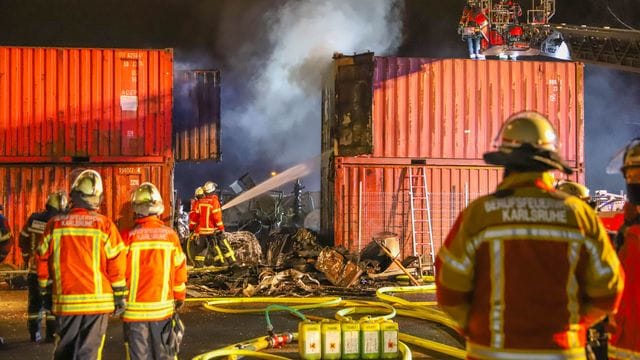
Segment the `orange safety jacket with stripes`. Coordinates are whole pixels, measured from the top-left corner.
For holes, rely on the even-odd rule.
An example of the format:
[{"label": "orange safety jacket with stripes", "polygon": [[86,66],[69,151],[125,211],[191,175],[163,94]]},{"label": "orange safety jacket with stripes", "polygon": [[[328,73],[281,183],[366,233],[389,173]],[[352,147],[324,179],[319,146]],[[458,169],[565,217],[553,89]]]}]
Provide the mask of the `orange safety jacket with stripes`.
[{"label": "orange safety jacket with stripes", "polygon": [[114,311],[114,302],[113,287],[125,287],[126,254],[124,244],[114,223],[105,216],[83,208],[73,208],[69,213],[56,216],[47,223],[42,240],[37,249],[36,262],[39,287],[45,287],[51,279],[52,283],[53,306],[52,311],[54,315],[86,315],[110,313]]},{"label": "orange safety jacket with stripes", "polygon": [[133,229],[123,231],[122,236],[127,247],[127,264],[126,277],[129,290],[127,306],[122,318],[125,322],[148,321],[157,321],[169,318],[174,314],[174,300],[184,300],[186,296],[186,288],[185,284],[187,279],[186,264],[186,258],[182,250],[178,236],[174,230],[166,225],[155,215],[136,219]]},{"label": "orange safety jacket with stripes", "polygon": [[206,235],[213,234],[216,229],[224,232],[224,226],[222,216],[222,211],[218,197],[215,195],[208,195],[201,199],[197,203],[196,213],[194,217],[197,224],[198,232],[201,235]]},{"label": "orange safety jacket with stripes", "polygon": [[437,299],[440,306],[458,323],[460,330],[467,338],[466,346],[468,359],[585,359],[586,330],[604,316],[616,311],[624,285],[624,273],[604,227],[593,210],[581,199],[553,190],[553,175],[547,172],[524,172],[507,175],[498,187],[496,192],[473,201],[459,216],[438,253],[436,264]]},{"label": "orange safety jacket with stripes", "polygon": [[618,253],[621,262],[625,272],[625,287],[619,309],[615,316],[609,321],[611,329],[611,336],[608,346],[608,351],[609,359],[640,359],[640,308],[638,305],[640,302],[640,286],[637,285],[640,281],[640,262],[638,261],[640,257],[640,224],[635,224],[628,227],[624,230],[624,242]]},{"label": "orange safety jacket with stripes", "polygon": [[200,199],[195,198],[191,200],[190,207],[190,211],[188,215],[189,219],[189,230],[197,234],[198,232],[198,221],[197,213],[198,203]]}]

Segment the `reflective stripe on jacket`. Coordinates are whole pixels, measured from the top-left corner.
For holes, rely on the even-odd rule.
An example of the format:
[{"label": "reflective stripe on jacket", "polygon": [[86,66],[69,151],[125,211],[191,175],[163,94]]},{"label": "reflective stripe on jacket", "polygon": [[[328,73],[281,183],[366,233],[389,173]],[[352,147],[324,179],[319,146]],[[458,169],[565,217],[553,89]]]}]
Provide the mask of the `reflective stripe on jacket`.
[{"label": "reflective stripe on jacket", "polygon": [[222,231],[224,231],[224,226],[222,218],[222,211],[217,195],[208,195],[197,202],[196,218],[198,229],[198,233],[202,235],[213,234],[215,229]]},{"label": "reflective stripe on jacket", "polygon": [[614,311],[618,304],[624,283],[624,276],[619,261],[602,224],[592,209],[580,199],[557,192],[552,188],[553,178],[549,173],[532,172],[507,175],[495,193],[479,198],[461,213],[438,254],[436,264],[438,304],[456,321],[467,338],[467,353],[471,358],[516,359],[584,359],[584,350],[587,328],[603,316]]},{"label": "reflective stripe on jacket", "polygon": [[29,267],[29,271],[36,272],[35,255],[36,249],[38,245],[42,240],[46,225],[49,220],[59,212],[55,211],[51,211],[47,211],[39,212],[31,214],[26,223],[21,231],[20,235],[19,246],[26,263],[28,260]]},{"label": "reflective stripe on jacket", "polygon": [[68,214],[56,216],[47,223],[43,238],[39,245],[36,258],[39,286],[45,286],[50,278],[53,282],[53,307],[52,312],[56,315],[85,315],[109,313],[114,311],[113,287],[125,286],[126,257],[124,244],[114,223],[105,216],[82,208],[73,208]]},{"label": "reflective stripe on jacket", "polygon": [[640,286],[637,285],[640,281],[640,262],[638,261],[640,257],[640,224],[635,224],[628,227],[624,230],[624,241],[618,253],[622,266],[625,272],[625,287],[620,306],[617,313],[614,318],[615,321],[610,321],[612,329],[608,350],[610,359],[640,359],[640,308],[638,305],[640,301]]},{"label": "reflective stripe on jacket", "polygon": [[174,311],[174,299],[185,300],[186,290],[185,284],[187,279],[186,266],[186,258],[181,248],[178,236],[172,228],[165,226],[157,216],[149,216],[142,218],[136,219],[134,227],[121,234],[127,247],[127,268],[126,275],[129,292],[127,307],[122,317],[123,321],[156,321],[170,318]]}]

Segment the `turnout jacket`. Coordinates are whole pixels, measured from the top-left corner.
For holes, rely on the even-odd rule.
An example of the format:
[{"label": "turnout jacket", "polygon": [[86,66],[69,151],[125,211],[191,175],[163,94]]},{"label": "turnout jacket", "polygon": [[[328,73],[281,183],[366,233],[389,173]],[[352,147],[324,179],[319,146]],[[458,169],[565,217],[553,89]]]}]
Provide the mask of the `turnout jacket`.
[{"label": "turnout jacket", "polygon": [[217,228],[217,230],[224,231],[224,227],[222,215],[222,211],[218,197],[215,195],[208,195],[197,202],[196,212],[194,216],[198,234],[205,235],[213,234]]},{"label": "turnout jacket", "polygon": [[56,315],[90,315],[114,312],[114,299],[112,287],[125,287],[126,256],[124,244],[114,223],[105,216],[83,208],[72,208],[69,213],[53,217],[46,225],[43,238],[38,247],[36,260],[39,287],[45,287],[50,279],[52,282],[53,307],[52,312]]},{"label": "turnout jacket", "polygon": [[623,268],[625,272],[625,287],[619,309],[611,322],[610,318],[611,336],[608,347],[609,359],[640,359],[640,308],[638,305],[640,301],[640,264],[638,261],[640,254],[640,224],[634,224],[627,227],[623,230],[624,241],[618,253]]},{"label": "turnout jacket", "polygon": [[31,214],[26,223],[21,231],[20,236],[19,244],[24,261],[29,264],[29,272],[36,272],[35,254],[38,245],[42,240],[45,228],[48,221],[60,212],[56,210],[47,210],[42,212],[38,212]]},{"label": "turnout jacket", "polygon": [[505,177],[496,192],[473,201],[459,216],[439,252],[436,262],[437,299],[439,304],[459,325],[467,340],[467,356],[472,359],[585,359],[586,330],[589,326],[617,308],[624,284],[623,271],[604,227],[592,209],[581,199],[554,191],[552,174],[545,172],[512,173]]},{"label": "turnout jacket", "polygon": [[129,291],[127,307],[122,317],[124,322],[143,321],[157,321],[170,318],[174,311],[174,300],[184,300],[186,295],[186,288],[185,284],[187,279],[186,264],[186,258],[182,250],[178,236],[174,230],[166,225],[155,215],[136,219],[133,229],[122,232],[122,236],[127,247],[127,264],[126,277]]}]

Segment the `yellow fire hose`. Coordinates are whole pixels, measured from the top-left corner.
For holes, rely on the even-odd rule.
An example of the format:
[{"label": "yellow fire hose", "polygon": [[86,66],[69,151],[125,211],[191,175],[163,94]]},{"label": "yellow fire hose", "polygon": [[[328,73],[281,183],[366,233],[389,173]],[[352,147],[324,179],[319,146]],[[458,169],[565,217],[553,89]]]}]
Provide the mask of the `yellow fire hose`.
[{"label": "yellow fire hose", "polygon": [[[387,287],[378,289],[375,296],[382,301],[344,300],[338,297],[297,298],[291,297],[223,298],[190,298],[186,301],[203,301],[205,308],[217,312],[235,314],[264,312],[266,308],[230,308],[231,305],[260,304],[285,304],[296,310],[339,307],[343,308],[336,313],[335,318],[343,321],[348,315],[357,314],[383,314],[375,318],[390,319],[397,315],[435,322],[456,330],[456,323],[442,312],[432,307],[436,302],[414,302],[389,294],[394,293],[412,294],[435,293],[435,284],[416,287]],[[196,356],[194,359],[201,360],[225,356],[234,359],[238,356],[249,356],[266,359],[287,359],[289,358],[258,352],[269,347],[268,337],[263,337],[232,345]],[[464,359],[466,355],[465,351],[461,349],[403,333],[399,333],[399,349],[403,355],[403,359],[411,359],[411,352],[406,343],[434,352],[440,353],[455,358]],[[322,319],[321,317],[306,316],[311,319]],[[295,340],[298,333],[293,333]]]}]

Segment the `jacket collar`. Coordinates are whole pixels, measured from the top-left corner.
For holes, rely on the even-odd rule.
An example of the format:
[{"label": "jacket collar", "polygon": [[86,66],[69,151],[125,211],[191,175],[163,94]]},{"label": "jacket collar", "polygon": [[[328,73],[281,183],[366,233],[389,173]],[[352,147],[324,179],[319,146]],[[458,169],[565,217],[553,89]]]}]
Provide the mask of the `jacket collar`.
[{"label": "jacket collar", "polygon": [[153,215],[135,219],[135,223],[136,225],[153,224],[163,224],[162,220],[157,217],[159,216]]},{"label": "jacket collar", "polygon": [[555,180],[553,175],[549,172],[514,172],[505,177],[502,182],[498,186],[498,190],[502,190],[525,187],[536,187],[545,190],[553,190]]}]

